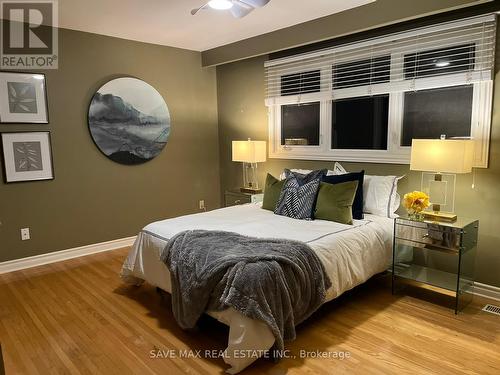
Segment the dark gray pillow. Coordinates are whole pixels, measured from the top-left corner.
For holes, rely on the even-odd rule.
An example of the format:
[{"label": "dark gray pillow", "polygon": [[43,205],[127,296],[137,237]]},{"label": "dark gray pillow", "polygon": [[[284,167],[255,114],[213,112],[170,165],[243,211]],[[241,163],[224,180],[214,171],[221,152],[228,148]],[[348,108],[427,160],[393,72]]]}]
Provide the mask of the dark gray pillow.
[{"label": "dark gray pillow", "polygon": [[315,204],[321,180],[326,171],[314,171],[303,177],[298,177],[296,173],[285,170],[286,179],[280,194],[274,213],[280,215],[298,219],[312,219]]},{"label": "dark gray pillow", "polygon": [[326,169],[318,170],[314,170],[310,172],[307,174],[303,174],[296,172],[294,172],[288,169],[284,169],[285,177],[286,178],[292,175],[296,177],[299,184],[300,185],[302,185],[318,178],[322,179],[323,177],[327,175],[328,170]]}]

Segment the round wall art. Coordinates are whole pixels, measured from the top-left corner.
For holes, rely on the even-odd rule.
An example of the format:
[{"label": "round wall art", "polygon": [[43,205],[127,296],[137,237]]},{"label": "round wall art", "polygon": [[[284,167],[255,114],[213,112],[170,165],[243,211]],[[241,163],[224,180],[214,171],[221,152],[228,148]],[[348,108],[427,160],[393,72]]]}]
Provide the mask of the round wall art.
[{"label": "round wall art", "polygon": [[165,146],[170,133],[170,116],[168,108],[164,100],[157,90],[150,85],[139,79],[126,77],[112,80],[103,85],[94,95],[90,104],[88,116],[89,129],[93,139],[97,146],[107,157],[116,162],[129,165],[140,164],[150,160],[157,156]]}]

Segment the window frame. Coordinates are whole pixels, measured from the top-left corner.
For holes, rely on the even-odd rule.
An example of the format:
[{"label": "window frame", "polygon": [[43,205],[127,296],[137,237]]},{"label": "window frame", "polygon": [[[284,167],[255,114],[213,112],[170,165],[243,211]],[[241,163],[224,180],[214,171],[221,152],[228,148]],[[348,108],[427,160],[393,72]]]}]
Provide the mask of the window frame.
[{"label": "window frame", "polygon": [[[322,87],[320,92],[276,97],[265,101],[268,108],[269,142],[269,158],[323,160],[400,164],[410,164],[411,146],[401,146],[404,106],[404,93],[408,91],[440,88],[463,85],[469,83],[473,85],[473,94],[471,124],[471,136],[475,143],[474,167],[488,168],[493,88],[492,74],[487,75],[476,68],[480,57],[478,43],[476,43],[476,53],[473,71],[451,73],[446,75],[404,78],[404,67],[394,62],[404,60],[404,55],[413,52],[411,44],[391,53],[390,74],[390,82],[337,89],[333,90],[333,65],[326,65],[320,69],[320,77],[323,82],[324,78],[329,84]],[[331,149],[331,136],[332,100],[366,96],[380,94],[389,94],[389,108],[387,150],[357,149]],[[281,145],[281,105],[305,103],[320,101],[319,146]],[[297,69],[292,73],[308,72],[307,64]],[[336,59],[334,64],[343,64],[357,60]],[[434,49],[432,42],[425,50]]]}]

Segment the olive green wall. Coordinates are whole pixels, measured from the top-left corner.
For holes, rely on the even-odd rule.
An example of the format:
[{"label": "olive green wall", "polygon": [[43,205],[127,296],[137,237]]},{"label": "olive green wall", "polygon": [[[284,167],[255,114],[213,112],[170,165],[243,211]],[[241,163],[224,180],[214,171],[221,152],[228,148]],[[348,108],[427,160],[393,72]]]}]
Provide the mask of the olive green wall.
[{"label": "olive green wall", "polygon": [[[231,162],[231,141],[251,138],[255,140],[268,140],[267,109],[264,105],[264,62],[267,57],[258,57],[217,67],[221,186],[222,190],[242,185],[242,173],[240,163]],[[456,210],[458,215],[480,218],[480,230],[479,247],[477,255],[477,281],[491,285],[500,286],[500,234],[499,227],[500,213],[500,194],[498,188],[500,184],[500,72],[497,66],[491,139],[490,160],[489,169],[476,169],[476,188],[472,189],[472,175],[457,175]],[[420,188],[421,173],[410,172],[407,165],[359,163],[341,163],[346,169],[352,171],[365,170],[367,174],[392,175],[407,175],[398,185],[400,194]],[[267,171],[277,177],[284,168],[302,168],[309,169],[333,167],[334,161],[329,162],[270,159],[265,163],[259,164],[259,183],[263,184]]]},{"label": "olive green wall", "polygon": [[490,2],[490,0],[378,0],[377,1],[358,7],[288,27],[202,52],[202,61],[204,66],[216,65],[261,55],[332,38],[372,29],[377,27],[389,25],[405,20],[409,20],[454,9]]},{"label": "olive green wall", "polygon": [[[0,183],[0,262],[134,235],[147,223],[159,219],[198,211],[198,200],[205,199],[208,208],[218,207],[220,202],[217,120],[216,77],[214,69],[201,67],[201,53],[67,30],[60,30],[59,37],[60,62],[58,70],[46,71],[50,120],[50,125],[0,125],[0,131],[39,130],[51,130],[55,180],[9,184]],[[110,79],[123,76],[133,76],[144,80],[156,88],[165,99],[171,114],[171,134],[165,149],[158,157],[142,165],[128,166],[117,164],[106,158],[94,144],[87,127],[87,109],[92,96],[99,87]],[[20,230],[30,226],[32,239],[28,241],[20,241]]]}]

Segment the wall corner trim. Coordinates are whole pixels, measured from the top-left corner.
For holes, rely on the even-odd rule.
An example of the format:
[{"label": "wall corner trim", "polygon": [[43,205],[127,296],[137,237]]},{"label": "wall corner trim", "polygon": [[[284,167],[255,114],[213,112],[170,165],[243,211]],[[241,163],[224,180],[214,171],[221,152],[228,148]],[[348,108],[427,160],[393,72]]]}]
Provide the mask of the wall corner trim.
[{"label": "wall corner trim", "polygon": [[130,246],[134,243],[136,236],[129,237],[82,246],[54,252],[18,259],[2,262],[0,262],[0,274],[6,273],[29,268],[57,262],[98,253],[119,249],[125,247]]}]

